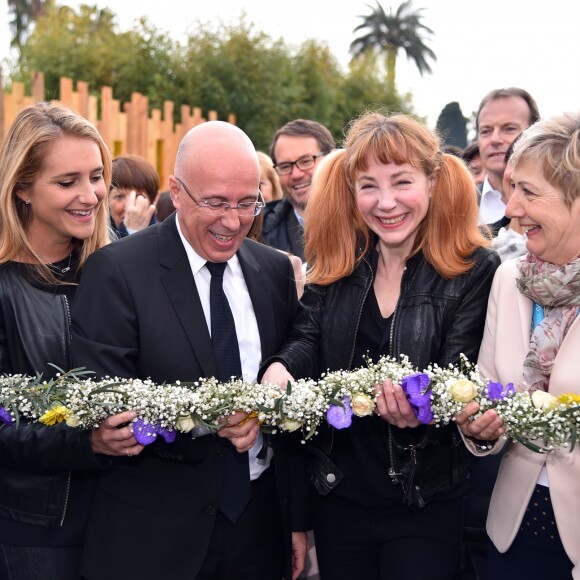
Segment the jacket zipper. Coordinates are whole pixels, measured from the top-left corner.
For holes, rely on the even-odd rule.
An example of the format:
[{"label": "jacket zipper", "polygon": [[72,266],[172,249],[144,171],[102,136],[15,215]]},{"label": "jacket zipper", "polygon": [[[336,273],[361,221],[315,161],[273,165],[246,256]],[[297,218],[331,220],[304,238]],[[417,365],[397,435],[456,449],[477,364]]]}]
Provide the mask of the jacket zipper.
[{"label": "jacket zipper", "polygon": [[[69,337],[67,357],[69,363],[69,367],[72,366],[70,351],[70,344],[72,340],[72,322],[69,303],[67,297],[64,295],[62,295],[63,300],[67,317]],[[72,471],[68,471],[65,497],[60,526],[63,526],[67,510],[69,500],[71,480]],[[67,371],[70,369],[63,369]]]},{"label": "jacket zipper", "polygon": [[71,471],[69,471],[67,475],[67,479],[66,490],[65,499],[60,523],[60,527],[62,527],[63,526],[67,510],[69,498],[71,479]]},{"label": "jacket zipper", "polygon": [[374,280],[374,278],[371,265],[366,258],[362,259],[369,268],[371,273],[370,280],[366,287],[363,295],[363,299],[360,303],[354,334],[353,332],[353,340],[351,352],[350,357],[348,364],[347,369],[351,368],[354,356],[355,350],[355,343],[362,314],[363,307],[369,292]]},{"label": "jacket zipper", "polygon": [[[395,456],[391,425],[388,423],[388,445],[390,461],[390,466],[388,469],[388,474],[394,486],[399,483],[398,475],[399,477],[402,473],[397,471],[397,465]],[[394,349],[393,345],[394,331],[399,302],[402,291],[404,277],[408,267],[406,265],[403,270],[403,274],[401,279],[399,296],[393,312],[389,336],[389,354],[392,358]],[[415,447],[411,445],[409,449],[411,453],[411,459],[413,463],[416,463],[416,451]]]}]

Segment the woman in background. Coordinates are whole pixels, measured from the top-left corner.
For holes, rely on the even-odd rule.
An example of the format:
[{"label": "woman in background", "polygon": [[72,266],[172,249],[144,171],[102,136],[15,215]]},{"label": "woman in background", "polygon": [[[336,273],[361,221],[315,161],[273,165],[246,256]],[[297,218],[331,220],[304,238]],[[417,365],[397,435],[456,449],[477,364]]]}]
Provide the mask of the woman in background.
[{"label": "woman in background", "polygon": [[144,158],[132,155],[125,155],[114,158],[112,164],[112,177],[109,197],[111,217],[119,237],[124,237],[142,229],[157,222],[156,215],[156,203],[159,192],[159,177],[153,166]]}]

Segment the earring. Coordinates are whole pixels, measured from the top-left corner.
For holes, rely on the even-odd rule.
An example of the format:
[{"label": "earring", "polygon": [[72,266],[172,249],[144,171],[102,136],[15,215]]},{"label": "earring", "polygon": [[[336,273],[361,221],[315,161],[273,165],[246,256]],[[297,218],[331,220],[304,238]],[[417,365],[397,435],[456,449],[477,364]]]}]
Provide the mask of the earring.
[{"label": "earring", "polygon": [[29,200],[25,200],[25,203],[27,206],[30,205],[30,201]]}]

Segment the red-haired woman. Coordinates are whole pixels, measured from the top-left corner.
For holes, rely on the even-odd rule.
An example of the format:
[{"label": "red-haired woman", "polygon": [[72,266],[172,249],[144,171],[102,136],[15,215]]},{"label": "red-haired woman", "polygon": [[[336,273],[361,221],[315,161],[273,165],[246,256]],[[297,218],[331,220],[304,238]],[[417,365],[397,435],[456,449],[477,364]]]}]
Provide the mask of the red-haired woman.
[{"label": "red-haired woman", "polygon": [[[460,159],[441,153],[439,139],[422,124],[407,116],[370,113],[355,121],[348,132],[345,150],[325,160],[314,183],[307,210],[306,255],[309,266],[309,283],[303,298],[304,312],[283,350],[269,364],[263,379],[278,383],[295,376],[363,366],[367,355],[374,360],[383,355],[406,355],[419,370],[434,362],[442,366],[459,362],[461,353],[475,361],[482,337],[489,291],[499,259],[477,227],[477,204],[471,176]],[[380,578],[445,580],[453,577],[459,559],[463,522],[463,502],[468,464],[455,424],[444,428],[420,425],[400,386],[387,381],[379,387],[376,416],[355,419],[349,429],[322,428],[311,449],[314,459],[311,471],[316,489],[313,516],[315,538],[322,579]]]}]

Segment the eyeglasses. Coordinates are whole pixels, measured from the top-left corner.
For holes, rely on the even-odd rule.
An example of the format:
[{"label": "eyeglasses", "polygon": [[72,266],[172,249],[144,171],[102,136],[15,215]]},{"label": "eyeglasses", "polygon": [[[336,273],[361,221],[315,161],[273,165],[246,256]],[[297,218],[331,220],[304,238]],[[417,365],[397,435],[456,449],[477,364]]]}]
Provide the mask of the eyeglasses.
[{"label": "eyeglasses", "polygon": [[278,175],[286,175],[291,173],[295,164],[300,170],[304,171],[309,169],[314,166],[316,161],[319,157],[327,155],[327,152],[323,152],[315,155],[305,155],[301,157],[295,161],[291,162],[285,162],[274,164],[274,168]]},{"label": "eyeglasses", "polygon": [[218,200],[213,198],[205,199],[197,199],[191,192],[185,184],[179,177],[174,177],[181,185],[189,196],[205,213],[217,215],[224,215],[228,209],[236,210],[240,217],[254,217],[260,214],[265,205],[264,199],[260,190],[257,193],[257,200],[252,202],[240,202],[237,206],[233,206],[228,202]]}]

